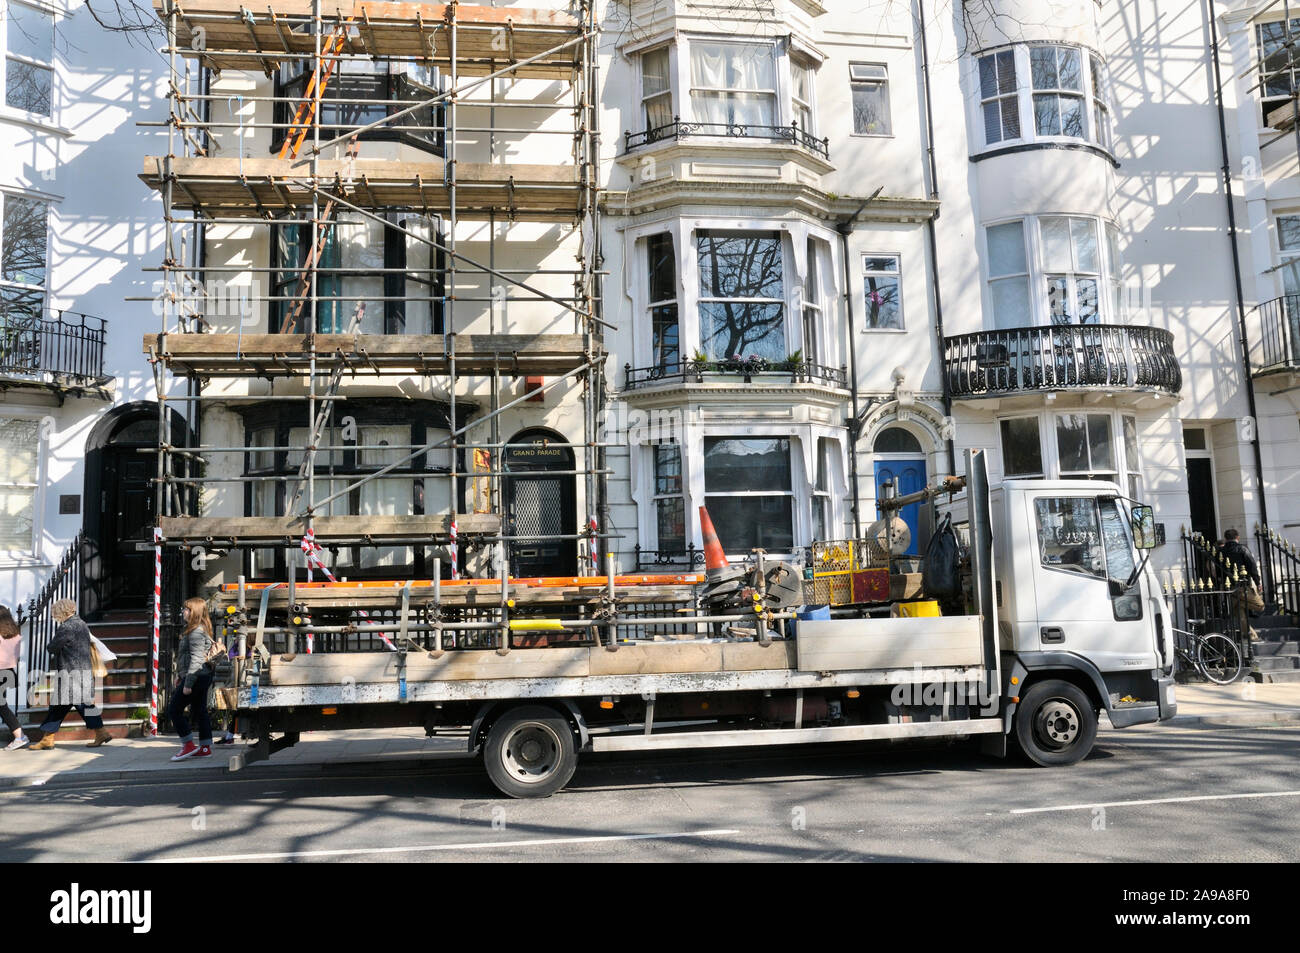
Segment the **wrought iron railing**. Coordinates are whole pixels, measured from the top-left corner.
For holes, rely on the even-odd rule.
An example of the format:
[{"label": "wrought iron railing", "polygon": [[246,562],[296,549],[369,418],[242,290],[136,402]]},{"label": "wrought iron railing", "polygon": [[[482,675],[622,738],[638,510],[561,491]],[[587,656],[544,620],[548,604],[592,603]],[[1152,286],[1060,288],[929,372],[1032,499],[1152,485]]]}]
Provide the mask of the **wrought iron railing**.
[{"label": "wrought iron railing", "polygon": [[51,319],[12,313],[0,316],[0,376],[27,378],[55,383],[65,381],[78,384],[88,384],[104,379],[106,321],[101,318],[68,312],[58,312]]},{"label": "wrought iron railing", "polygon": [[28,709],[28,687],[48,668],[48,647],[57,627],[49,610],[55,602],[65,598],[73,600],[81,609],[81,591],[83,555],[86,540],[84,534],[79,533],[55,566],[50,577],[37,595],[25,605],[18,605],[17,621],[23,632],[23,657],[26,667],[25,673],[20,673],[20,696],[18,700],[20,709]]},{"label": "wrought iron railing", "polygon": [[1264,601],[1276,613],[1300,617],[1300,555],[1295,544],[1281,537],[1277,532],[1256,524],[1255,533]]},{"label": "wrought iron railing", "polygon": [[662,364],[634,369],[630,364],[625,364],[626,389],[630,390],[673,382],[684,383],[702,383],[707,379],[717,379],[721,377],[742,377],[744,383],[813,383],[843,389],[848,387],[847,368],[822,365],[804,361],[790,361],[770,362],[760,359],[742,359],[736,360],[694,360]]},{"label": "wrought iron railing", "polygon": [[645,549],[637,544],[634,549],[637,571],[650,570],[668,567],[694,571],[704,568],[705,559],[703,551],[694,547],[693,544],[689,544],[683,549],[663,549],[659,550]]},{"label": "wrought iron railing", "polygon": [[1300,369],[1300,295],[1292,294],[1281,296],[1261,304],[1255,309],[1258,314],[1259,345],[1257,373],[1288,369]]},{"label": "wrought iron railing", "polygon": [[625,151],[629,152],[637,148],[665,140],[681,140],[693,137],[706,136],[738,138],[760,138],[785,141],[798,145],[829,161],[829,138],[819,139],[799,127],[797,121],[787,125],[761,125],[745,123],[726,123],[686,122],[675,116],[673,122],[637,133],[625,132]]},{"label": "wrought iron railing", "polygon": [[1182,378],[1170,331],[1147,327],[1095,325],[1056,325],[979,332],[945,338],[944,366],[952,397],[994,396],[1028,391],[1067,389],[1117,389],[1154,391],[1176,396],[1181,388]]}]

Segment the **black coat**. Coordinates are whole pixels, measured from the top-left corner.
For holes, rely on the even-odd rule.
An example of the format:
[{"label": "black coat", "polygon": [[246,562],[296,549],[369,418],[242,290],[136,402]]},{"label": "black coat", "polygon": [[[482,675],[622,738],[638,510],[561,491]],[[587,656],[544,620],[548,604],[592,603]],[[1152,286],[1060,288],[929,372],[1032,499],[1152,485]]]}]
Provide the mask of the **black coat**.
[{"label": "black coat", "polygon": [[1260,577],[1256,562],[1248,549],[1237,540],[1225,541],[1221,548],[1221,552],[1231,565],[1242,568],[1254,583],[1261,585]]},{"label": "black coat", "polygon": [[58,625],[56,632],[48,647],[51,670],[62,671],[88,671],[92,669],[90,631],[85,622],[78,617],[74,616]]}]

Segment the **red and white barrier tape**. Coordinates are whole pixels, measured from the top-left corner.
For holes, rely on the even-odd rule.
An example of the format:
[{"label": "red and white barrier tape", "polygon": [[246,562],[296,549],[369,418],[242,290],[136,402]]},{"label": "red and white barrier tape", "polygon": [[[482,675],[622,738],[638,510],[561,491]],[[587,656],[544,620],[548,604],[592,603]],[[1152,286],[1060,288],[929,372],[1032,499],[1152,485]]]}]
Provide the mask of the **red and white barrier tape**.
[{"label": "red and white barrier tape", "polygon": [[155,559],[153,621],[151,661],[150,716],[150,734],[156,736],[158,732],[159,664],[160,647],[162,552],[162,535],[160,527],[154,527]]},{"label": "red and white barrier tape", "polygon": [[449,531],[451,555],[451,579],[458,580],[460,576],[458,565],[459,556],[458,547],[458,529],[456,520],[453,514],[449,524]]},{"label": "red and white barrier tape", "polygon": [[[315,541],[313,532],[308,529],[308,534],[303,537],[302,548],[307,557],[309,566],[314,563],[330,583],[338,583],[337,579],[329,569],[321,560],[319,554],[323,553],[323,549]],[[377,632],[376,634],[390,650],[396,651],[397,647],[383,632]],[[368,619],[368,614],[363,610],[357,610],[361,616]]]}]

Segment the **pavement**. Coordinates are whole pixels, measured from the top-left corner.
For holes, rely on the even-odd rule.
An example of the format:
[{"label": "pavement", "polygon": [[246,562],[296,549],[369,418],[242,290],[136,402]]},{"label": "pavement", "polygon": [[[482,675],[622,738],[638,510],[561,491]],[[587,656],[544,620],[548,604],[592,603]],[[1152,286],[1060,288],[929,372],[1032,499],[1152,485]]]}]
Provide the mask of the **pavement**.
[{"label": "pavement", "polygon": [[[240,740],[231,746],[214,746],[212,757],[173,763],[169,758],[180,749],[175,737],[114,739],[110,744],[88,749],[83,741],[56,741],[55,749],[0,751],[0,789],[129,781],[148,783],[231,775],[233,770],[254,774],[268,766],[302,769],[305,774],[339,770],[349,767],[411,767],[423,762],[465,759],[466,745],[463,735],[426,737],[422,728],[398,728],[368,731],[305,732],[297,745],[272,755],[270,761],[239,767],[231,762],[246,748]],[[1226,686],[1207,684],[1179,684],[1176,689],[1179,714],[1166,725],[1184,729],[1257,728],[1300,725],[1300,683],[1257,684],[1249,681]],[[1103,717],[1102,730],[1114,731]],[[7,743],[7,733],[1,733],[0,742]]]}]

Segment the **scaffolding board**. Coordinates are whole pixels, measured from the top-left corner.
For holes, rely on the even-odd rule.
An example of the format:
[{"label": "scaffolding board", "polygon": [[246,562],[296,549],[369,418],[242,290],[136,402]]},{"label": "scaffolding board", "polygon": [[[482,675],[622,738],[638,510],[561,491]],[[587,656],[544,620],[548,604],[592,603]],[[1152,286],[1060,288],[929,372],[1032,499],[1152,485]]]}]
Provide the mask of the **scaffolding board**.
[{"label": "scaffolding board", "polygon": [[[459,31],[456,68],[465,75],[484,75],[508,65],[534,60],[515,72],[525,78],[566,78],[584,65],[579,44],[556,49],[583,36],[583,21],[568,12],[515,7],[505,8],[459,4],[343,0],[321,7],[321,21],[328,29],[339,23],[349,23],[344,53],[374,57],[406,58],[448,69],[451,65],[449,32],[454,21]],[[201,0],[194,4],[155,0],[154,8],[161,20],[176,12],[175,52],[198,58],[206,68],[248,70],[296,56],[312,56],[316,51],[312,0],[275,0],[261,5],[234,0]]]}]

